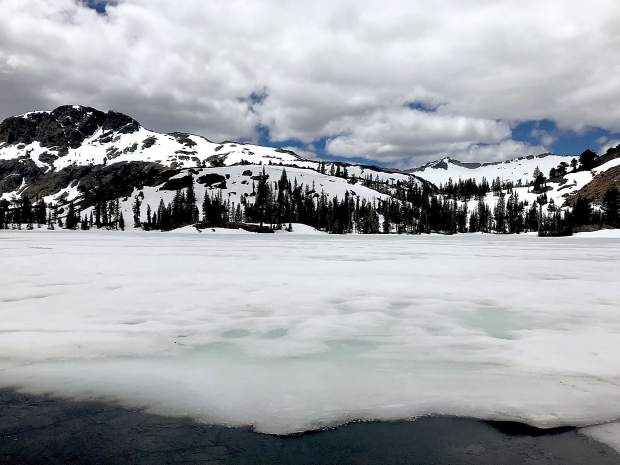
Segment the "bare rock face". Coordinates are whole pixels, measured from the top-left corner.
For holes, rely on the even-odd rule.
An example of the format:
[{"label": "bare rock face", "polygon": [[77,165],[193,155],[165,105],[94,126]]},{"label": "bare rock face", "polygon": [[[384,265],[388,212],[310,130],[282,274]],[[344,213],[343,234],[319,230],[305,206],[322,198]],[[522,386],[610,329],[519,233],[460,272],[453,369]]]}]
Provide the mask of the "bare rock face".
[{"label": "bare rock face", "polygon": [[601,166],[602,165],[614,159],[619,158],[620,158],[620,145],[619,145],[614,148],[610,148],[606,153],[596,159],[595,163],[595,167]]},{"label": "bare rock face", "polygon": [[196,146],[196,143],[191,139],[189,134],[180,132],[175,132],[168,134],[173,137],[180,143],[186,146],[187,147],[192,147]]},{"label": "bare rock face", "polygon": [[620,189],[620,166],[617,166],[595,176],[592,181],[579,190],[574,198],[570,200],[574,201],[578,198],[584,198],[596,204],[600,204],[606,192],[610,189],[615,188]]},{"label": "bare rock face", "polygon": [[32,160],[28,159],[23,160],[15,159],[13,160],[0,160],[0,194],[18,189],[23,182],[30,183],[34,181],[44,174],[44,170],[38,167]]},{"label": "bare rock face", "polygon": [[215,185],[226,181],[226,177],[216,173],[209,173],[207,174],[202,176],[197,179],[197,182],[203,184],[208,187],[214,186]]},{"label": "bare rock face", "polygon": [[113,131],[123,133],[129,133],[138,130],[140,126],[138,122],[126,115],[112,111],[105,113],[90,107],[76,106],[61,106],[50,112],[39,112],[8,118],[0,123],[0,144],[28,144],[37,141],[44,147],[55,147],[61,149],[78,148],[86,138],[91,137],[100,127],[105,131]]}]

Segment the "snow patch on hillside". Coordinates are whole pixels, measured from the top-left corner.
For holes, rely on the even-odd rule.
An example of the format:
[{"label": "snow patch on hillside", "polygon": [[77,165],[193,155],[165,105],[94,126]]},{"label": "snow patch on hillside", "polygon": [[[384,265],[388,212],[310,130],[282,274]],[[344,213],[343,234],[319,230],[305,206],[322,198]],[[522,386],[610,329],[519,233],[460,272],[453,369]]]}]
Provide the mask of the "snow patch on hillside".
[{"label": "snow patch on hillside", "polygon": [[620,166],[620,157],[611,160],[592,170],[595,174],[598,174],[606,171],[614,167],[619,166]]}]

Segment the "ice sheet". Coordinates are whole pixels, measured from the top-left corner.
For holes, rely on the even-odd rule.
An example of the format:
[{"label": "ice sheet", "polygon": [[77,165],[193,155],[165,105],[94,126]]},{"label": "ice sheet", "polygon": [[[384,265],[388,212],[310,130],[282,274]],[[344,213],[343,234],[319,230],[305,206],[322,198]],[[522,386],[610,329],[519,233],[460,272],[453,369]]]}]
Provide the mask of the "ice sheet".
[{"label": "ice sheet", "polygon": [[201,421],[233,425],[254,425],[258,431],[282,434],[340,424],[353,419],[395,419],[438,413],[521,421],[544,427],[610,422],[620,418],[620,239],[473,235],[442,237],[220,234],[36,231],[0,231],[0,385],[71,397],[103,397],[159,413],[190,416]]}]

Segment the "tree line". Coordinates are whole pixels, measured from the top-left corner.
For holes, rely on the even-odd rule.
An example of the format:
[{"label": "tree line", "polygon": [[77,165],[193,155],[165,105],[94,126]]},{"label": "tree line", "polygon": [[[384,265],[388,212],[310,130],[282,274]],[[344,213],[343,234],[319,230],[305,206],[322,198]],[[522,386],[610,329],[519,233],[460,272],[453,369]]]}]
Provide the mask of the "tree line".
[{"label": "tree line", "polygon": [[[356,179],[343,170],[339,174],[347,177],[350,186],[342,196],[330,196],[312,184],[298,183],[297,179],[290,180],[284,168],[278,180],[270,180],[264,169],[253,179],[252,192],[241,197],[238,203],[223,198],[221,188],[206,189],[199,208],[191,176],[186,188],[177,190],[171,202],[160,200],[155,209],[144,203],[144,193],[139,193],[133,200],[133,225],[138,228],[166,231],[189,225],[204,227],[227,227],[255,222],[263,230],[291,228],[292,223],[302,223],[330,233],[402,233],[413,234],[434,232],[449,234],[469,232],[514,233],[537,231],[542,235],[567,235],[574,225],[605,225],[620,227],[617,189],[612,188],[605,195],[600,209],[595,209],[587,199],[577,198],[571,211],[562,211],[543,191],[532,204],[520,199],[512,183],[495,179],[490,184],[484,179],[478,184],[474,179],[450,181],[436,192],[424,184],[411,180],[388,183],[372,176]],[[125,222],[119,199],[105,200],[96,194],[87,216],[73,201],[64,206],[48,205],[41,199],[31,202],[26,195],[12,202],[0,200],[0,228],[45,225],[49,228],[88,229],[92,228],[125,229]],[[354,193],[359,185],[370,187],[385,195],[369,201]],[[493,209],[484,200],[491,191],[497,197]],[[141,213],[146,208],[145,222]]]}]

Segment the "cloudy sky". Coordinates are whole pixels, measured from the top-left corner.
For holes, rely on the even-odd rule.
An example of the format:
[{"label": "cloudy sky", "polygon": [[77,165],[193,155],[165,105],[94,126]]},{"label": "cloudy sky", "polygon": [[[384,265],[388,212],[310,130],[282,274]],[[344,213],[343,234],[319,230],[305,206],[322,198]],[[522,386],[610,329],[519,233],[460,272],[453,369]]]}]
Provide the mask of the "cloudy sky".
[{"label": "cloudy sky", "polygon": [[121,111],[134,117],[150,129],[166,131],[180,130],[204,135],[214,140],[234,139],[295,148],[301,153],[336,159],[370,160],[381,165],[412,167],[448,154],[462,160],[493,161],[539,152],[578,153],[588,147],[600,151],[620,141],[620,0],[336,0],[293,1],[181,0],[0,0],[0,118],[36,109],[50,109],[61,104],[80,104]]}]

